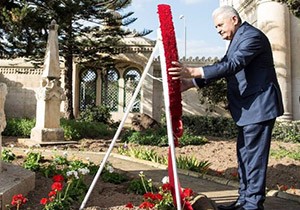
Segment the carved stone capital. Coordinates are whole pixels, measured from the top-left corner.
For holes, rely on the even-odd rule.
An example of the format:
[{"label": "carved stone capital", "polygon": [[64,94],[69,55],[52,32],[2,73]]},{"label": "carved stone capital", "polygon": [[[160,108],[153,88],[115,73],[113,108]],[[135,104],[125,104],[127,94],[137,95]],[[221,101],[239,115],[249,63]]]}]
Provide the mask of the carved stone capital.
[{"label": "carved stone capital", "polygon": [[42,100],[46,101],[55,98],[53,99],[60,100],[65,100],[66,97],[63,89],[60,85],[60,81],[57,79],[55,79],[43,78],[41,82],[41,86],[36,92],[36,96],[37,100]]}]

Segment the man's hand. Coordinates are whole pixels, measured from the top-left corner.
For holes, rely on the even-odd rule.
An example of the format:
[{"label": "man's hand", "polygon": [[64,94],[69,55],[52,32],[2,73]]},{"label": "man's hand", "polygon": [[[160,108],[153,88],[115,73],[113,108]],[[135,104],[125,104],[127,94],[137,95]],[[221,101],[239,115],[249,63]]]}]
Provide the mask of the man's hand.
[{"label": "man's hand", "polygon": [[195,86],[192,80],[193,79],[181,79],[181,92],[183,92],[191,88],[194,88]]},{"label": "man's hand", "polygon": [[173,67],[172,67],[168,69],[169,75],[171,75],[173,80],[184,78],[202,78],[203,76],[203,70],[200,66],[200,68],[190,67],[188,67],[181,63],[176,61],[173,61],[172,64]]}]

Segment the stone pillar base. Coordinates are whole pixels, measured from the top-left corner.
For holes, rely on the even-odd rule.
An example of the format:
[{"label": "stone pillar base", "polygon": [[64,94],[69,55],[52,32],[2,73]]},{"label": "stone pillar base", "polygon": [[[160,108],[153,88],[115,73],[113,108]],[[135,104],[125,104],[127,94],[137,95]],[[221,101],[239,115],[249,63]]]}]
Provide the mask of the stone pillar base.
[{"label": "stone pillar base", "polygon": [[19,194],[23,194],[25,197],[30,191],[34,190],[35,186],[35,173],[31,171],[25,169],[21,167],[6,163],[2,162],[3,170],[0,177],[0,209],[4,210],[8,209],[4,206],[11,203],[12,197],[14,195]]},{"label": "stone pillar base", "polygon": [[292,114],[288,112],[284,112],[284,114],[278,118],[281,120],[284,121],[292,121],[293,119],[293,115]]},{"label": "stone pillar base", "polygon": [[49,142],[64,141],[64,130],[61,128],[38,128],[36,127],[31,130],[31,135],[30,139],[36,142]]}]

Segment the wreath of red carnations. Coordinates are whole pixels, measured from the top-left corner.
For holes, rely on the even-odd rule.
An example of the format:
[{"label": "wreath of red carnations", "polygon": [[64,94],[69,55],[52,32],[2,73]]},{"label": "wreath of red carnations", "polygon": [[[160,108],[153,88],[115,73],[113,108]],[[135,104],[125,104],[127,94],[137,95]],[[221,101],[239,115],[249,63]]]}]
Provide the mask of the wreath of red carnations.
[{"label": "wreath of red carnations", "polygon": [[[160,4],[158,6],[158,10],[160,25],[163,46],[167,72],[167,80],[169,92],[170,105],[169,103],[174,139],[175,146],[179,145],[178,139],[183,135],[183,126],[181,116],[182,118],[181,89],[180,91],[181,81],[179,80],[173,80],[169,73],[168,69],[172,67],[172,61],[178,61],[178,53],[177,49],[175,33],[172,18],[171,8],[170,5]],[[174,175],[173,172],[173,165],[171,159],[170,151],[169,149],[168,166],[168,171],[170,179],[171,188],[174,204],[176,204]],[[189,210],[193,209],[189,202],[184,202],[184,196],[179,183],[178,185],[181,202],[182,203],[185,203],[184,209]]]},{"label": "wreath of red carnations", "polygon": [[158,11],[162,38],[162,42],[164,47],[164,54],[166,63],[168,86],[169,91],[170,107],[170,112],[172,123],[173,133],[175,137],[175,146],[178,146],[178,138],[182,136],[183,132],[183,127],[181,118],[182,114],[182,110],[180,85],[180,80],[173,80],[168,71],[169,68],[172,67],[172,61],[178,61],[178,54],[175,33],[172,18],[171,9],[169,5],[161,4],[158,7]]}]

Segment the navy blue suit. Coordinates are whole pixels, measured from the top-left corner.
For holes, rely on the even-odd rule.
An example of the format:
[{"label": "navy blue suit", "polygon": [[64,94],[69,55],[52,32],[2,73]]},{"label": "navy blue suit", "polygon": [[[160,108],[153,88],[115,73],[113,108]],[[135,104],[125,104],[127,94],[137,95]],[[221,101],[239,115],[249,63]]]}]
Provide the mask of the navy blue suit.
[{"label": "navy blue suit", "polygon": [[272,50],[268,38],[259,30],[244,21],[235,33],[226,53],[219,63],[203,67],[203,70],[205,79],[194,79],[198,86],[202,87],[219,78],[226,78],[227,84],[227,94],[229,109],[231,114],[239,129],[239,133],[237,141],[237,154],[239,167],[238,168],[240,180],[239,201],[245,204],[244,208],[248,210],[263,209],[263,204],[265,197],[265,189],[266,175],[272,130],[277,116],[283,115],[283,108],[280,88],[277,79],[273,61]]}]

